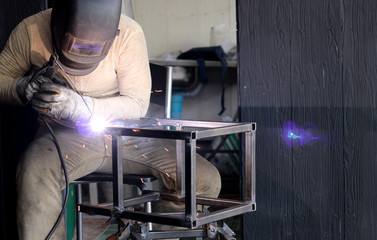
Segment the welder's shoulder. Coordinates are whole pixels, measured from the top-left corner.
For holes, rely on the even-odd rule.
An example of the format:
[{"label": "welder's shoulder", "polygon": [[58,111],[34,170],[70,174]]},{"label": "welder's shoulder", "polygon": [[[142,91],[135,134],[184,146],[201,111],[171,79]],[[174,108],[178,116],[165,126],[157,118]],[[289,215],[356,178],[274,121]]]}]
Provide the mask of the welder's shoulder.
[{"label": "welder's shoulder", "polygon": [[48,9],[35,14],[28,17],[22,20],[13,31],[12,34],[17,37],[26,38],[25,34],[29,36],[29,38],[35,38],[32,36],[49,36],[50,34],[51,9]]},{"label": "welder's shoulder", "polygon": [[36,24],[41,25],[48,25],[50,24],[51,16],[52,9],[48,9],[39,12],[26,18],[22,21],[22,23],[28,26]]},{"label": "welder's shoulder", "polygon": [[121,14],[119,25],[120,32],[125,31],[142,32],[142,28],[141,27],[136,21],[129,17],[123,14]]},{"label": "welder's shoulder", "polygon": [[[19,44],[19,46],[24,46],[26,41],[35,41],[35,39],[40,39],[50,35],[50,28],[51,10],[45,10],[30,16],[22,20],[13,30],[10,36],[8,41],[10,45]],[[40,38],[36,38],[37,35]]]}]

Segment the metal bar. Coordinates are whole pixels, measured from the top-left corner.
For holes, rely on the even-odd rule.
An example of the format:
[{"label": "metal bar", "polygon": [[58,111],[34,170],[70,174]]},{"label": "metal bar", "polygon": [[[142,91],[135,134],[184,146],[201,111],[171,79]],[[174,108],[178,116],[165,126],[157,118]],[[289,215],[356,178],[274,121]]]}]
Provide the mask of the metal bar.
[{"label": "metal bar", "polygon": [[182,125],[183,127],[200,128],[205,128],[210,129],[226,127],[239,126],[246,126],[251,128],[244,130],[249,131],[255,130],[255,123],[249,122],[251,123],[228,122],[212,121],[208,121],[186,120],[182,119],[160,118],[142,118],[138,120],[128,120],[120,123],[116,123],[107,127],[110,129],[135,128],[151,128],[154,126],[171,126]]},{"label": "metal bar", "polygon": [[[235,216],[252,211],[253,207],[253,204],[249,203],[250,204],[232,207],[231,207],[213,212],[204,214],[197,217],[192,221],[187,221],[187,219],[178,216],[182,216],[174,213],[170,214],[147,213],[143,212],[128,210],[124,210],[117,213],[117,217],[127,219],[131,219],[143,222],[151,222],[170,225],[191,228],[196,228],[200,226],[205,224]],[[104,216],[113,216],[113,208],[109,207],[105,207],[95,206],[84,204],[80,204],[80,212],[84,212],[90,214],[96,214]]]},{"label": "metal bar", "polygon": [[185,145],[184,141],[180,140],[177,140],[176,143],[176,192],[183,196],[185,196],[185,157],[184,159],[185,153]]},{"label": "metal bar", "polygon": [[153,231],[149,232],[149,238],[153,239],[157,239],[176,238],[187,238],[192,237],[190,238],[197,237],[204,237],[208,234],[206,234],[206,230],[202,229],[192,229],[188,230],[178,230],[158,231]]},{"label": "metal bar", "polygon": [[76,189],[76,209],[77,207],[76,214],[76,238],[77,240],[81,240],[83,239],[82,232],[83,228],[82,221],[82,214],[80,211],[79,203],[80,205],[82,202],[82,188],[81,184],[77,184],[75,185]]},{"label": "metal bar", "polygon": [[[173,66],[186,67],[197,67],[198,65],[197,61],[195,60],[186,60],[178,59],[180,60],[174,59],[176,60],[150,60],[150,64],[151,63],[163,66],[170,66],[175,67]],[[203,62],[205,63],[205,67],[222,67],[222,65],[220,61],[206,60]],[[227,67],[237,67],[237,61],[227,61]]]},{"label": "metal bar", "polygon": [[100,215],[105,216],[109,216],[109,217],[113,215],[113,208],[111,207],[107,207],[95,206],[88,204],[80,204],[79,207],[79,212],[84,212],[84,213]]},{"label": "metal bar", "polygon": [[156,193],[149,193],[134,197],[123,200],[123,207],[125,207],[134,206],[134,205],[147,203],[152,201],[156,201],[159,200],[159,193],[155,192]]},{"label": "metal bar", "polygon": [[171,116],[171,106],[172,88],[172,84],[173,80],[172,79],[173,67],[171,66],[167,66],[166,86],[165,103],[165,118],[170,118]]},{"label": "metal bar", "polygon": [[[181,195],[181,196],[185,196],[185,142],[182,140],[176,140],[176,187],[175,191]],[[176,128],[178,131],[181,130],[181,126],[177,124]]]},{"label": "metal bar", "polygon": [[251,125],[242,125],[240,126],[231,126],[219,128],[214,129],[202,130],[197,131],[196,135],[196,139],[200,139],[212,137],[222,135],[226,135],[240,133],[251,130]]},{"label": "metal bar", "polygon": [[125,128],[119,128],[119,135],[124,136],[145,137],[155,138],[172,139],[176,139],[183,140],[189,137],[191,137],[191,132],[180,131],[166,130],[157,129],[153,129]]},{"label": "metal bar", "polygon": [[238,126],[249,125],[250,123],[227,122],[211,121],[198,121],[192,120],[172,119],[159,119],[160,123],[163,125],[168,125],[173,126],[177,124],[179,124],[183,126],[184,127],[206,128],[216,128],[234,126]]},{"label": "metal bar", "polygon": [[158,214],[154,213],[148,213],[136,211],[127,210],[123,210],[118,216],[124,219],[131,219],[143,222],[151,222],[169,225],[176,226],[178,226],[190,228],[192,227],[192,225],[190,221],[186,221],[185,219],[172,216],[162,216]]},{"label": "metal bar", "polygon": [[185,191],[186,195],[185,200],[185,207],[186,219],[191,222],[195,220],[197,211],[196,206],[196,140],[188,139],[185,143],[185,183],[186,181]]},{"label": "metal bar", "polygon": [[245,181],[244,185],[245,199],[254,203],[255,203],[255,192],[256,188],[255,169],[255,133],[253,132],[246,132],[244,135],[244,152],[245,156],[244,157],[244,161]]},{"label": "metal bar", "polygon": [[[92,173],[88,175],[74,181],[76,183],[81,183],[100,182],[111,182],[113,179],[113,174],[111,173],[108,174],[104,173]],[[128,174],[123,176],[123,182],[129,184],[137,185],[139,188],[142,187],[142,183],[151,182],[157,179],[152,175],[136,175]]]},{"label": "metal bar", "polygon": [[216,221],[228,218],[242,214],[252,211],[252,205],[251,203],[247,205],[238,206],[225,209],[217,211],[212,213],[206,214],[203,216],[198,217],[193,224],[193,228]]},{"label": "metal bar", "polygon": [[158,126],[160,124],[159,121],[160,121],[159,118],[140,118],[142,119],[134,120],[127,120],[119,122],[112,123],[111,122],[109,126],[106,126],[110,129],[117,130],[117,129],[126,128],[150,128],[154,126]]},{"label": "metal bar", "polygon": [[[243,205],[249,204],[248,200],[247,202],[237,200],[233,200],[217,198],[213,198],[197,197],[196,199],[196,203],[200,205],[205,205],[217,207],[229,207]],[[160,197],[162,200],[180,202],[185,202],[185,198],[181,197],[181,196],[174,193],[160,192]]]},{"label": "metal bar", "polygon": [[[195,121],[182,120],[172,119],[161,119],[154,125],[163,126],[172,126],[174,127],[181,126],[180,130],[177,131],[169,129],[170,130],[158,129],[148,129],[137,127],[116,127],[108,128],[119,130],[119,135],[125,136],[146,137],[159,138],[174,139],[183,140],[194,135],[196,139],[208,138],[209,137],[239,133],[249,131],[251,131],[253,127],[252,123],[248,124],[232,123],[212,122],[208,122],[205,124],[201,124],[201,122]],[[187,127],[194,127],[199,128],[195,125],[202,125],[201,128],[210,128],[208,129],[192,131],[187,131],[182,128]],[[150,124],[149,127],[153,127]]]},{"label": "metal bar", "polygon": [[98,193],[97,184],[96,182],[93,182],[89,183],[89,191],[90,203],[93,205],[97,205],[98,203]]},{"label": "metal bar", "polygon": [[[152,213],[152,205],[150,201],[149,201],[145,203],[144,207],[144,211],[147,213]],[[152,223],[150,222],[147,223],[148,227],[148,230],[151,231],[152,229]]]},{"label": "metal bar", "polygon": [[251,164],[251,202],[252,202],[254,206],[253,211],[257,210],[256,209],[256,132],[254,131],[249,135],[251,135],[249,140],[251,141],[250,144],[251,145],[250,149],[250,153],[251,159],[250,158]]},{"label": "metal bar", "polygon": [[181,219],[184,219],[185,215],[185,213],[183,212],[166,212],[164,213],[160,212],[156,213],[158,212],[153,213],[159,216],[164,216],[173,217]]},{"label": "metal bar", "polygon": [[112,155],[113,187],[113,196],[114,208],[120,210],[124,209],[123,208],[123,176],[122,155],[122,142],[119,136],[120,135],[112,135]]},{"label": "metal bar", "polygon": [[252,187],[252,181],[251,177],[252,172],[251,157],[251,132],[248,132],[244,134],[244,143],[245,141],[244,148],[244,162],[243,166],[245,174],[244,179],[245,177],[244,187],[246,188],[244,189],[245,195],[245,200],[251,200],[251,196],[253,188]]}]

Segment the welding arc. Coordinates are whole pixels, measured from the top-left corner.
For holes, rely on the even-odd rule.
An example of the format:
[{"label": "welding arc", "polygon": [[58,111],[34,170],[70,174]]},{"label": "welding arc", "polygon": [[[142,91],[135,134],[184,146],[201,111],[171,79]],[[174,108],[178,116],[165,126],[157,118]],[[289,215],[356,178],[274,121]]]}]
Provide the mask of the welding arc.
[{"label": "welding arc", "polygon": [[63,216],[66,210],[67,203],[68,199],[69,189],[69,184],[67,171],[63,158],[61,151],[60,146],[54,133],[52,129],[46,120],[44,116],[42,116],[42,119],[44,123],[50,132],[51,135],[54,141],[56,148],[58,152],[59,157],[64,174],[65,178],[66,189],[64,199],[63,205],[60,213],[53,227],[45,239],[47,240],[51,238],[52,234],[54,233],[62,219]]}]

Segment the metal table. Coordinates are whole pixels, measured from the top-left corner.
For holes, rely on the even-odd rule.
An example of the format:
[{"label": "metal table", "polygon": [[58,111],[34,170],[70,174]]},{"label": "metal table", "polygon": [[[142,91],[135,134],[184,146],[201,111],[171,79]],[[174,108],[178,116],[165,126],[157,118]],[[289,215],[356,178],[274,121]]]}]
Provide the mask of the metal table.
[{"label": "metal table", "polygon": [[[202,236],[204,232],[195,233],[195,228],[244,213],[256,210],[255,187],[255,141],[256,123],[245,123],[200,121],[171,119],[143,119],[136,121],[128,121],[108,127],[107,130],[112,139],[113,183],[113,206],[105,206],[82,204],[78,206],[79,212],[108,216],[114,219],[129,219],[144,222],[150,222],[190,228],[194,236]],[[128,136],[150,138],[174,139],[176,141],[177,171],[175,192],[168,193],[164,192],[149,191],[139,196],[123,200],[123,190],[122,185],[123,181],[122,156],[122,136]],[[242,176],[242,187],[243,199],[237,200],[197,197],[196,192],[196,140],[226,135],[230,134],[240,134],[243,147],[241,162]],[[143,211],[130,210],[125,208],[138,204],[160,200],[185,202],[185,211],[181,213],[150,213]],[[215,210],[198,212],[197,205],[203,205]],[[167,235],[160,232],[154,235],[155,239]]]}]

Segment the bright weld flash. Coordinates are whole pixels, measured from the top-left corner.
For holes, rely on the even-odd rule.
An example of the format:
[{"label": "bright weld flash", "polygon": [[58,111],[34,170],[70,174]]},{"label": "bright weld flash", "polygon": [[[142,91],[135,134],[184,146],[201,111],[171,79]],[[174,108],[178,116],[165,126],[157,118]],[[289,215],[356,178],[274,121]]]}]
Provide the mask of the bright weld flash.
[{"label": "bright weld flash", "polygon": [[99,133],[103,131],[106,127],[107,126],[107,122],[103,119],[99,118],[95,118],[91,119],[89,123],[91,130],[97,133]]}]

